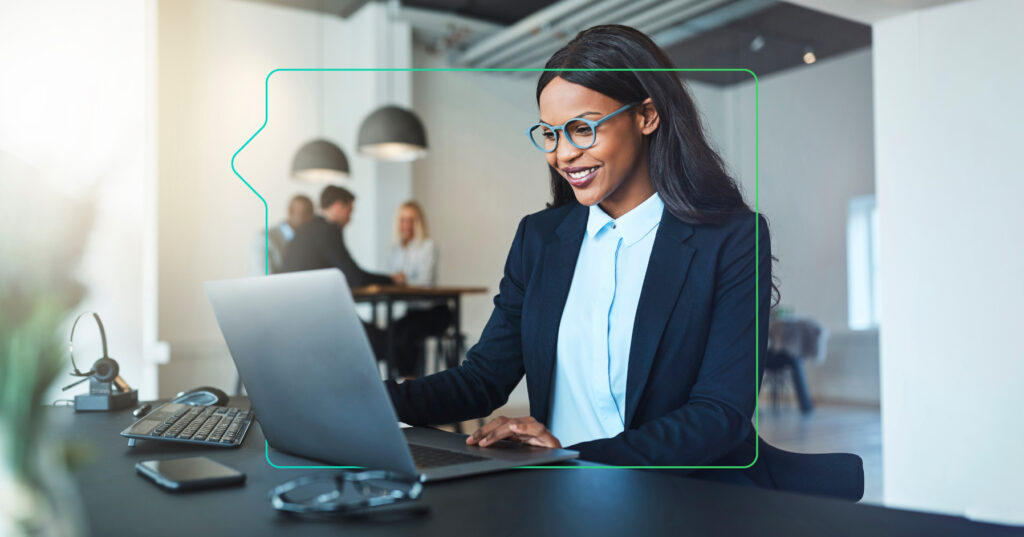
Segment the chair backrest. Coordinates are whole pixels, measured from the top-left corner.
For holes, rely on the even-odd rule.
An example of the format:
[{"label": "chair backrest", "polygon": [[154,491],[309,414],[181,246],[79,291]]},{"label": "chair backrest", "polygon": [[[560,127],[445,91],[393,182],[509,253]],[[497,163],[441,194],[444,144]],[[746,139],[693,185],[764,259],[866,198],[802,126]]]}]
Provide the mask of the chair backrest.
[{"label": "chair backrest", "polygon": [[838,498],[856,502],[863,498],[864,486],[863,460],[858,455],[847,453],[804,454],[786,451],[775,447],[760,439],[759,465],[764,463],[775,485],[778,490]]},{"label": "chair backrest", "polygon": [[774,318],[770,319],[768,347],[773,350],[786,352],[794,357],[823,362],[827,354],[827,346],[829,334],[828,329],[820,323],[810,318],[793,317],[789,318]]}]

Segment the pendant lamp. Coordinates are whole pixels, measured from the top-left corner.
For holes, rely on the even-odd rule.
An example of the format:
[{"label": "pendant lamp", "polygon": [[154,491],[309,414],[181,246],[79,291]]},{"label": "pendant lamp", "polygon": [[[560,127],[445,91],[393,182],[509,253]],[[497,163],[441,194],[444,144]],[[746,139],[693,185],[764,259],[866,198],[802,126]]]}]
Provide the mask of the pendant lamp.
[{"label": "pendant lamp", "polygon": [[[304,143],[294,155],[291,168],[291,178],[296,181],[310,183],[325,183],[342,181],[348,178],[350,169],[347,157],[339,146],[323,138],[318,138]],[[317,75],[317,105],[318,129],[320,133],[324,132],[323,118],[325,105],[324,96],[324,80],[323,71],[324,67],[323,50],[324,42],[323,35],[324,15],[320,15],[317,26],[318,58],[318,64],[320,69]]]},{"label": "pendant lamp", "polygon": [[317,139],[306,143],[297,151],[293,159],[291,170],[292,178],[297,181],[311,183],[337,182],[349,178],[349,164],[346,156],[340,147],[331,142],[324,139]]},{"label": "pendant lamp", "polygon": [[410,110],[389,104],[380,108],[373,112],[362,122],[358,134],[358,152],[376,159],[390,161],[410,161],[425,157],[427,150],[426,134],[422,123],[416,114]]}]

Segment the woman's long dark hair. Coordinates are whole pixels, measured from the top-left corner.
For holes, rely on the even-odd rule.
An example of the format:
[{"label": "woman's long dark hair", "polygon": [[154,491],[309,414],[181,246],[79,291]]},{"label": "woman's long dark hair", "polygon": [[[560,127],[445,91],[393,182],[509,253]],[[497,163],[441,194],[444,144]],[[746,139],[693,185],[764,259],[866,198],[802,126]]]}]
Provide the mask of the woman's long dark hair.
[{"label": "woman's long dark hair", "polygon": [[[582,31],[549,59],[538,82],[536,96],[539,104],[541,91],[555,78],[559,77],[603,94],[624,104],[642,101],[650,96],[660,119],[658,128],[649,136],[649,168],[652,185],[672,215],[690,224],[713,224],[722,222],[731,215],[751,212],[733,178],[726,172],[722,159],[707,141],[699,115],[691,97],[675,71],[638,71],[634,69],[675,69],[672,61],[647,35],[631,27],[620,25],[598,25]],[[576,202],[572,189],[556,170],[551,167],[552,208]],[[780,295],[776,279],[773,275],[771,308],[777,305]],[[629,69],[618,71],[602,71],[596,69]]]},{"label": "woman's long dark hair", "polygon": [[[649,165],[651,182],[671,214],[683,221],[694,224],[719,223],[731,214],[750,211],[734,179],[726,173],[722,160],[707,142],[699,115],[691,97],[674,71],[600,71],[595,69],[674,69],[671,60],[647,35],[630,27],[619,25],[601,25],[584,30],[549,59],[537,85],[538,102],[542,91],[554,78],[558,77],[601,93],[624,104],[638,102],[650,97],[661,119],[658,127],[649,137]],[[549,206],[555,207],[576,201],[572,189],[556,170],[550,169],[553,200]]]}]

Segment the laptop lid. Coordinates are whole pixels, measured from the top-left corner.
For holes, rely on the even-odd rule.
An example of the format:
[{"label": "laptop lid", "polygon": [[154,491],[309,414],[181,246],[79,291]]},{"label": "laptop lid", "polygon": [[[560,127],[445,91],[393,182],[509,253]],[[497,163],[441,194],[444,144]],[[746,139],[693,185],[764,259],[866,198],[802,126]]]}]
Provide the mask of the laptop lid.
[{"label": "laptop lid", "polygon": [[357,465],[415,476],[417,472],[380,374],[344,275],[337,268],[204,283],[204,288],[268,443],[276,449],[339,465]]}]

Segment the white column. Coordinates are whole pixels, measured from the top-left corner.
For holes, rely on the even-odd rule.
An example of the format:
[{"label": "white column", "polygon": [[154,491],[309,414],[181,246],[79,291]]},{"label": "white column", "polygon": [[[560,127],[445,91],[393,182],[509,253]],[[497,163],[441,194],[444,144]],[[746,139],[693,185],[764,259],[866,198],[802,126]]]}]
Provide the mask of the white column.
[{"label": "white column", "polygon": [[1024,293],[1024,250],[1021,246],[1019,212],[1024,193],[1024,173],[1019,159],[1024,138],[1024,110],[1019,101],[1024,90],[1018,22],[1024,15],[1024,4],[1013,0],[978,0],[923,10],[874,24],[874,58],[877,189],[881,236],[881,360],[884,488],[887,505],[948,512],[990,520],[1024,523],[1024,470],[1018,462],[1024,448],[1021,410],[1024,406],[1024,347],[1020,339]]}]

